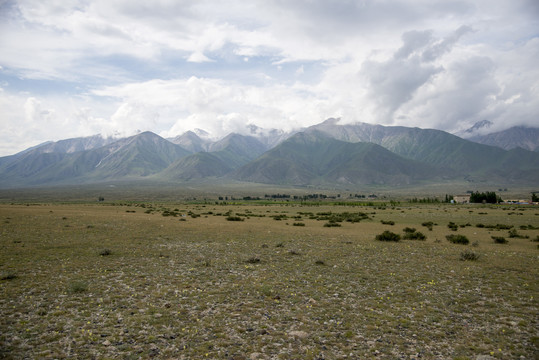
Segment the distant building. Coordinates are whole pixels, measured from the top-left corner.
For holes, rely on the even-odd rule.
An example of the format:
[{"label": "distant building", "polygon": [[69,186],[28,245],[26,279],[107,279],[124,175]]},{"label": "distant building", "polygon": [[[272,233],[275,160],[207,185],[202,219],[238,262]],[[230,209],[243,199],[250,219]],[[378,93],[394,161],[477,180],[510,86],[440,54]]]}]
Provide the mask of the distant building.
[{"label": "distant building", "polygon": [[470,195],[468,194],[464,195],[457,195],[453,196],[453,199],[455,203],[463,204],[465,203],[469,203],[470,201]]}]

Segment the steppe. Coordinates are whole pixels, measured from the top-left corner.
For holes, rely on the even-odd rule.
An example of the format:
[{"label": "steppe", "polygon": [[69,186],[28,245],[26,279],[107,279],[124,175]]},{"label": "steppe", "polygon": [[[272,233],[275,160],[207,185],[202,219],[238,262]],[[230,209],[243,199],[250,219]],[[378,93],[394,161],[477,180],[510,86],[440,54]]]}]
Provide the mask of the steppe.
[{"label": "steppe", "polygon": [[[539,357],[538,265],[539,213],[538,206],[427,204],[377,202],[203,201],[189,201],[60,202],[56,201],[0,203],[0,358],[159,359],[532,359]],[[376,241],[376,236],[387,230],[403,236],[408,227],[427,236],[425,240]],[[454,244],[445,239],[453,233],[468,237],[469,245]],[[495,243],[495,238],[505,238],[506,243]]]}]

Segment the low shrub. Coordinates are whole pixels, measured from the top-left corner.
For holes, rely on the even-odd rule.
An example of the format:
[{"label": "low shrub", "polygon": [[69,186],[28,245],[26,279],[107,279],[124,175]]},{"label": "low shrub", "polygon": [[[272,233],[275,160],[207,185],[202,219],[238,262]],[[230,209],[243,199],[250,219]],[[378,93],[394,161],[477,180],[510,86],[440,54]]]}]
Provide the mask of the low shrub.
[{"label": "low shrub", "polygon": [[299,227],[304,226],[305,226],[305,223],[297,222],[292,224],[294,225],[292,226],[301,226]]},{"label": "low shrub", "polygon": [[12,280],[18,277],[17,276],[14,272],[11,271],[8,271],[0,273],[0,280]]},{"label": "low shrub", "polygon": [[452,243],[457,244],[461,244],[465,245],[469,244],[469,240],[466,236],[462,235],[458,235],[452,234],[446,236],[446,239]]},{"label": "low shrub", "polygon": [[460,260],[465,261],[474,261],[478,260],[480,256],[476,253],[470,250],[464,250],[460,255]]},{"label": "low shrub", "polygon": [[381,220],[381,223],[385,225],[395,225],[395,222],[390,220]]},{"label": "low shrub", "polygon": [[453,222],[449,222],[449,224],[447,226],[450,230],[455,231],[459,230],[458,229],[458,225]]},{"label": "low shrub", "polygon": [[406,227],[402,230],[406,233],[413,233],[417,230],[414,228]]},{"label": "low shrub", "polygon": [[429,231],[432,231],[434,223],[431,221],[427,221],[429,222],[424,222],[423,221],[422,226],[427,227]]},{"label": "low shrub", "polygon": [[406,240],[426,240],[426,236],[423,233],[416,231],[412,232],[406,232],[404,235],[403,239]]},{"label": "low shrub", "polygon": [[387,230],[382,233],[378,235],[377,234],[375,239],[379,241],[392,241],[397,242],[401,240],[401,236],[400,235]]},{"label": "low shrub", "polygon": [[248,259],[244,262],[251,264],[261,263],[260,262],[260,258],[256,257],[252,257]]},{"label": "low shrub", "polygon": [[102,256],[108,256],[112,254],[112,251],[109,249],[103,249],[99,251],[99,255]]},{"label": "low shrub", "polygon": [[509,232],[508,236],[511,238],[519,238],[523,239],[528,238],[530,237],[526,235],[522,235],[518,233],[516,229],[510,229]]},{"label": "low shrub", "polygon": [[226,218],[227,221],[244,221],[244,219],[238,216],[231,216],[231,215]]},{"label": "low shrub", "polygon": [[88,284],[86,282],[80,281],[73,281],[68,284],[68,292],[72,294],[86,292],[88,288]]},{"label": "low shrub", "polygon": [[331,222],[331,221],[329,222],[324,224],[324,227],[341,227],[341,224],[336,222]]},{"label": "low shrub", "polygon": [[499,244],[505,244],[509,242],[503,237],[499,236],[491,236],[491,237],[494,241],[494,243]]}]

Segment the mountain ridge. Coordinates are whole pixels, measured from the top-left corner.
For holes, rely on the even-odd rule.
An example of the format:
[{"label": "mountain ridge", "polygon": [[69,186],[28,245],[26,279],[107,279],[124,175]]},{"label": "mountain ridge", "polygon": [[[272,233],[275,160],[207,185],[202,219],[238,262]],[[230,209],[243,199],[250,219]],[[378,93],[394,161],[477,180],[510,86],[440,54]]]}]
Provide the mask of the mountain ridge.
[{"label": "mountain ridge", "polygon": [[[275,132],[276,137],[263,139],[259,128],[253,128],[254,136],[233,133],[216,141],[211,141],[192,132],[187,132],[176,138],[165,139],[151,132],[145,132],[126,138],[116,139],[99,147],[99,139],[76,138],[54,143],[46,143],[7,157],[0,158],[0,187],[48,186],[58,184],[72,184],[122,180],[166,180],[175,181],[228,178],[266,183],[309,184],[386,184],[398,186],[427,181],[464,181],[492,183],[536,184],[539,178],[539,153],[521,149],[507,150],[470,141],[440,130],[378,125],[363,123],[341,124],[339,119],[330,119],[291,135],[284,136],[284,132]],[[173,141],[190,148],[186,149]]]}]

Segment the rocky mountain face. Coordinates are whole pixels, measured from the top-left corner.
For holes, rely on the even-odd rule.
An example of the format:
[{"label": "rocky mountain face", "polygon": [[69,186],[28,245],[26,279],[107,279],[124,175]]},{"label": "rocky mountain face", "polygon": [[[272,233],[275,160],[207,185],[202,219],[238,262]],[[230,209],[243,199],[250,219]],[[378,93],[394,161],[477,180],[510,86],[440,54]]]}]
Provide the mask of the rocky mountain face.
[{"label": "rocky mountain face", "polygon": [[509,150],[517,148],[538,152],[539,150],[539,129],[537,128],[520,127],[513,127],[506,130],[485,135],[473,136],[467,139],[477,143],[499,147],[506,150]]}]

